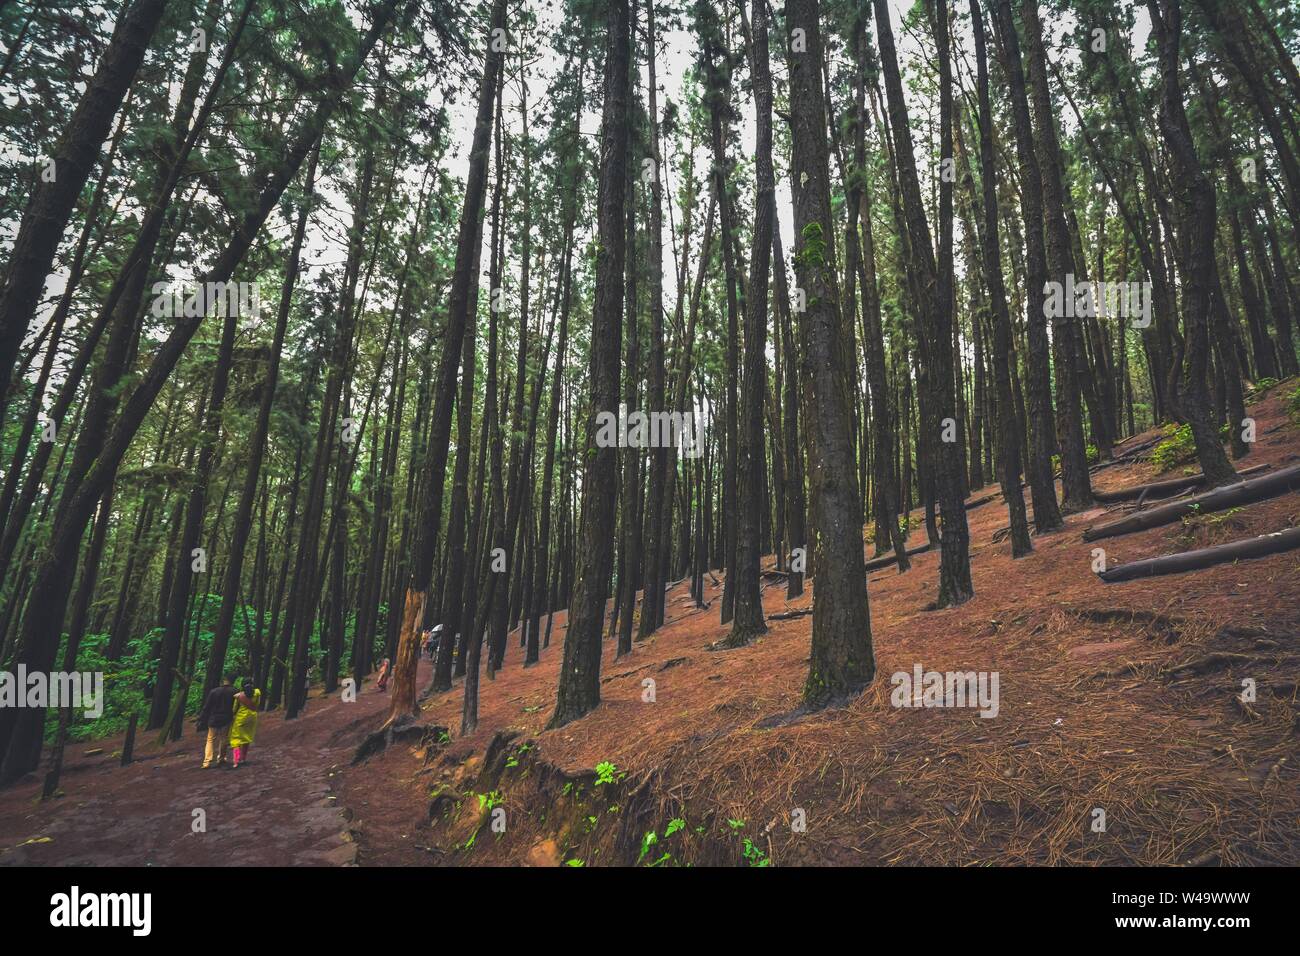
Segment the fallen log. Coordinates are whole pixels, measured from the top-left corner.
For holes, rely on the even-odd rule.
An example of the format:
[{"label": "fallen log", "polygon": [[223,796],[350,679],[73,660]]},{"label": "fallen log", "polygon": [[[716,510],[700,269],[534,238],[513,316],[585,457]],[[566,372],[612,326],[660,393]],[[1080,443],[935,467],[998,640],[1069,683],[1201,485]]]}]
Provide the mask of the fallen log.
[{"label": "fallen log", "polygon": [[1180,573],[1207,568],[1221,563],[1251,559],[1300,548],[1300,527],[1215,546],[1127,563],[1098,573],[1098,577],[1104,582],[1112,583],[1146,577]]},{"label": "fallen log", "polygon": [[1089,466],[1090,473],[1095,473],[1110,467],[1133,464],[1151,460],[1149,454],[1143,454],[1150,451],[1163,439],[1163,435],[1137,444],[1120,452],[1116,449],[1110,459],[1098,462]]},{"label": "fallen log", "polygon": [[[1094,491],[1093,496],[1099,503],[1111,503],[1144,498],[1158,498],[1167,497],[1200,484],[1204,481],[1204,474],[1191,475],[1132,486],[1114,491]],[[1254,474],[1270,468],[1269,464],[1259,464],[1238,472],[1239,476]]]},{"label": "fallen log", "polygon": [[973,510],[998,498],[1000,494],[990,494],[965,504],[965,511]]},{"label": "fallen log", "polygon": [[813,613],[813,609],[810,605],[809,607],[791,610],[768,615],[768,620],[786,620],[793,619],[808,615]]},{"label": "fallen log", "polygon": [[1189,514],[1211,512],[1268,499],[1300,488],[1300,466],[1294,466],[1265,475],[1219,487],[1207,492],[1129,515],[1119,520],[1085,529],[1082,536],[1084,541],[1092,541],[1161,526],[1176,521]]},{"label": "fallen log", "polygon": [[1169,437],[1162,433],[1159,433],[1154,436],[1149,436],[1133,445],[1127,447],[1115,457],[1131,460],[1133,455],[1137,452],[1152,448]]},{"label": "fallen log", "polygon": [[1117,441],[1112,444],[1112,449],[1117,450],[1128,443],[1143,436],[1144,432],[1135,432],[1135,433]]},{"label": "fallen log", "polygon": [[[891,566],[897,563],[897,554],[892,552],[884,556],[867,561],[864,568],[868,573],[877,570]],[[935,547],[931,542],[920,547],[904,551],[908,558],[930,551]]]}]

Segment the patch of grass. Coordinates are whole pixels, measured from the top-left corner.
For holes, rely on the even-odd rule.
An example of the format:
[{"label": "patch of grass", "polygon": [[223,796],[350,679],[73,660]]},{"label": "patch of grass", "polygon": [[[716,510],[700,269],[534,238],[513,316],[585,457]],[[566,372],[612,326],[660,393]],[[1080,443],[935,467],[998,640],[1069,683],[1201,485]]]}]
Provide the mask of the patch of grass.
[{"label": "patch of grass", "polygon": [[1256,382],[1255,388],[1251,391],[1250,396],[1253,399],[1258,399],[1263,397],[1279,383],[1278,379],[1271,377],[1263,377]]},{"label": "patch of grass", "polygon": [[1190,425],[1186,424],[1179,425],[1169,424],[1163,428],[1163,433],[1166,437],[1156,445],[1152,453],[1152,461],[1159,472],[1166,472],[1195,458],[1196,452]]},{"label": "patch of grass", "polygon": [[1234,507],[1218,513],[1201,513],[1198,505],[1192,505],[1193,513],[1182,518],[1180,531],[1178,537],[1182,547],[1203,547],[1221,542],[1244,530],[1246,524],[1237,517],[1244,509],[1240,507]]}]

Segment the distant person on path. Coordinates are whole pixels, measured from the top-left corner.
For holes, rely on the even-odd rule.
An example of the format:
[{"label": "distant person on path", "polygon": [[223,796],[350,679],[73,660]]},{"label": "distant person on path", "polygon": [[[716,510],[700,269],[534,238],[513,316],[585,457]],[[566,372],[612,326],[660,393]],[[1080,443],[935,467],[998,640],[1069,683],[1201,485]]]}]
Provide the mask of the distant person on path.
[{"label": "distant person on path", "polygon": [[245,679],[241,686],[241,692],[234,697],[233,708],[233,718],[230,731],[230,743],[233,759],[232,766],[237,769],[247,761],[247,755],[256,733],[262,696],[261,689],[255,689],[252,680]]},{"label": "distant person on path", "polygon": [[207,730],[203,770],[215,765],[226,765],[229,730],[233,717],[233,708],[236,691],[234,685],[234,675],[227,675],[221,685],[210,691],[198,715],[197,722],[197,730]]},{"label": "distant person on path", "polygon": [[431,660],[435,659],[438,647],[442,625],[439,624],[432,627],[427,631],[425,644],[424,648],[427,659]]},{"label": "distant person on path", "polygon": [[386,692],[390,671],[390,660],[384,657],[379,669],[379,675],[377,681],[377,690],[381,692]]}]

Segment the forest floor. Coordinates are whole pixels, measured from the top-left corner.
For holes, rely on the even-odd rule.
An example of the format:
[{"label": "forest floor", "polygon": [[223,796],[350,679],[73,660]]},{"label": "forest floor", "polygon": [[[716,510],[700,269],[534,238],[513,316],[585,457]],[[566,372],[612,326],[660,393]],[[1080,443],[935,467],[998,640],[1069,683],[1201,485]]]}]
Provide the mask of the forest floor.
[{"label": "forest floor", "polygon": [[[131,765],[120,767],[123,736],[97,741],[68,741],[58,797],[42,804],[43,769],[0,793],[0,865],[144,866],[165,865],[343,865],[356,862],[357,846],[349,832],[348,813],[333,792],[338,763],[346,764],[355,749],[354,738],[380,724],[391,699],[367,682],[355,701],[345,703],[339,694],[325,696],[314,690],[300,718],[288,722],[280,711],[263,714],[247,766],[201,769],[205,737],[187,720],[185,737],[158,748],[156,731],[138,733]],[[421,676],[428,680],[430,664],[421,661]],[[201,809],[204,828],[195,827]]]},{"label": "forest floor", "polygon": [[[717,622],[721,583],[706,576],[708,610],[695,609],[684,580],[669,589],[666,626],[617,661],[609,641],[602,665],[602,704],[581,721],[548,732],[566,620],[558,613],[539,665],[524,669],[515,631],[502,672],[482,682],[478,732],[460,739],[461,685],[425,703],[424,732],[352,766],[357,746],[379,723],[388,699],[366,686],[355,704],[314,696],[299,721],[266,714],[247,770],[199,771],[201,740],[193,734],[161,751],[138,741],[136,764],[117,767],[118,739],[69,747],[59,798],[41,805],[36,776],[0,794],[0,863],[460,865],[646,863],[675,864],[1300,864],[1300,552],[1120,584],[1103,584],[1091,571],[1093,547],[1104,546],[1111,565],[1300,525],[1300,493],[1092,544],[1080,538],[1085,527],[1132,510],[1133,502],[1069,515],[1064,530],[1034,539],[1034,554],[1013,561],[1008,541],[992,539],[1008,520],[999,497],[968,509],[975,598],[958,608],[935,611],[938,551],[916,555],[910,572],[876,571],[868,577],[877,680],[846,707],[800,717],[796,712],[806,674],[812,616],[770,620],[768,633],[741,650],[708,650],[728,630]],[[996,718],[971,709],[892,707],[892,674],[924,670],[997,672],[1001,697]],[[1259,438],[1241,467],[1300,461],[1300,437],[1277,389],[1251,408]],[[1095,469],[1094,487],[1110,490],[1161,478],[1147,461]],[[783,580],[765,575],[763,597],[768,616],[809,608],[816,588],[787,604]],[[207,811],[207,834],[191,833],[193,809]],[[914,512],[912,547],[925,543],[923,524]],[[1244,678],[1255,681],[1256,701],[1240,701]],[[997,491],[991,486],[971,494],[972,504]]]}]

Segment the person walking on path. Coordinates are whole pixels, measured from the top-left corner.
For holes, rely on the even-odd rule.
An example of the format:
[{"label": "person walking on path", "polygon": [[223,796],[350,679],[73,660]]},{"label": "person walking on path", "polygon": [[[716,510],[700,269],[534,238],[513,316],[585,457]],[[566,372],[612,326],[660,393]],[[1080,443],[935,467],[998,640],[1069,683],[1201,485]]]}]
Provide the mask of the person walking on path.
[{"label": "person walking on path", "polygon": [[241,692],[233,698],[233,717],[230,730],[230,744],[232,751],[232,766],[237,769],[247,761],[247,755],[256,733],[262,696],[260,689],[255,689],[252,680],[245,679],[241,686]]},{"label": "person walking on path", "polygon": [[222,684],[210,691],[198,715],[197,726],[199,731],[207,731],[204,759],[201,768],[206,769],[214,765],[224,765],[226,760],[229,732],[233,717],[233,708],[235,695],[234,676],[225,676]]}]

